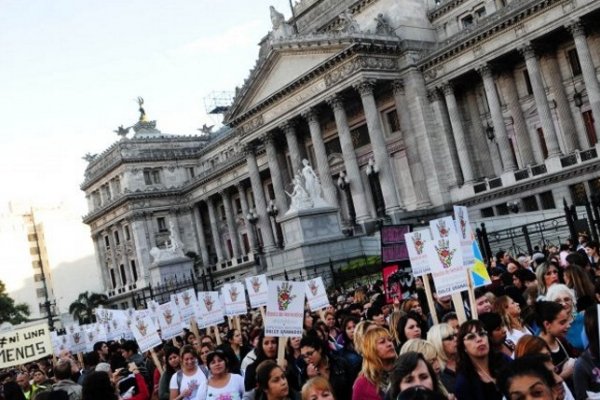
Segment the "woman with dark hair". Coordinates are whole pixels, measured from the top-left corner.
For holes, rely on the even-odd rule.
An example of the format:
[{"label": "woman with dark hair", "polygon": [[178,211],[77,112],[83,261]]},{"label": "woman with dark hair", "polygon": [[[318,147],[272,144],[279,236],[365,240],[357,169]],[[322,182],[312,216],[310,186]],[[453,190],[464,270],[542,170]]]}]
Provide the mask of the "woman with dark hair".
[{"label": "woman with dark hair", "polygon": [[595,392],[600,392],[600,383],[598,380],[598,370],[600,370],[600,356],[597,306],[595,305],[585,309],[584,322],[585,333],[589,343],[588,347],[575,362],[573,378],[576,399],[587,399],[586,391]]},{"label": "woman with dark hair", "polygon": [[400,348],[408,339],[419,339],[423,336],[425,336],[425,333],[422,328],[422,320],[419,315],[413,312],[410,312],[400,318],[397,325],[396,330],[398,336],[397,340]]},{"label": "woman with dark hair", "polygon": [[256,386],[254,400],[299,400],[300,398],[299,394],[291,388],[287,380],[285,371],[273,360],[264,360],[256,367]]},{"label": "woman with dark hair", "polygon": [[194,348],[190,345],[184,345],[180,351],[180,356],[182,369],[173,375],[169,383],[170,393],[170,400],[180,400],[185,399],[198,400],[206,398],[207,388],[207,378],[198,366],[198,357]]},{"label": "woman with dark hair", "polygon": [[[276,360],[278,351],[278,337],[265,336],[264,330],[260,335],[258,345],[255,350],[256,356],[256,360],[246,368],[244,379],[245,390],[249,391],[256,388],[257,381],[256,380],[257,368],[264,360]],[[294,365],[293,360],[286,353],[286,358],[287,366],[285,371],[287,380],[287,382],[293,389],[298,391],[300,388],[299,377]]]},{"label": "woman with dark hair", "polygon": [[229,356],[222,350],[217,350],[208,354],[207,359],[207,364],[210,371],[208,382],[207,399],[241,399],[244,392],[244,381],[241,375],[230,373],[228,367],[230,360]]},{"label": "woman with dark hair", "polygon": [[224,351],[230,360],[229,367],[230,365],[230,372],[237,374],[241,374],[240,366],[242,361],[246,355],[250,352],[251,348],[244,344],[241,331],[237,329],[231,329],[226,333],[225,342],[219,348]]},{"label": "woman with dark hair", "polygon": [[487,333],[482,322],[477,320],[471,320],[462,324],[459,329],[457,341],[458,363],[458,373],[456,381],[455,394],[457,400],[499,400],[503,397],[496,385],[500,370],[510,361],[504,355],[491,351]]},{"label": "woman with dark hair", "polygon": [[165,348],[165,370],[161,376],[159,382],[158,386],[159,386],[158,390],[159,400],[169,400],[170,394],[169,385],[171,378],[180,368],[180,362],[179,349],[170,346]]},{"label": "woman with dark hair", "polygon": [[534,358],[525,357],[527,358],[520,359],[513,361],[500,377],[499,382],[499,386],[507,399],[511,399],[516,398],[520,399],[529,398],[535,398],[553,400],[557,398],[553,389],[557,385],[552,372],[542,365]]},{"label": "woman with dark hair", "polygon": [[536,271],[536,275],[538,283],[538,291],[539,299],[544,299],[546,295],[548,288],[554,284],[560,283],[560,268],[557,263],[551,262],[544,262],[537,267]]},{"label": "woman with dark hair", "polygon": [[592,302],[595,301],[594,288],[593,281],[588,273],[580,266],[573,264],[564,269],[563,276],[565,283],[568,287],[574,291],[576,299],[576,305],[583,299],[589,298]]},{"label": "woman with dark hair", "polygon": [[564,379],[568,381],[572,376],[575,359],[570,358],[574,353],[567,341],[563,339],[567,334],[571,323],[571,317],[568,312],[561,304],[550,301],[542,301],[535,304],[536,317],[536,321],[541,330],[539,335],[547,344],[550,350],[552,359],[559,375]]},{"label": "woman with dark hair", "polygon": [[430,364],[428,364],[422,354],[415,352],[409,352],[401,354],[395,363],[390,378],[390,388],[386,398],[391,399],[396,399],[400,393],[413,387],[421,387],[435,391],[443,395],[444,393],[440,385],[437,375]]},{"label": "woman with dark hair", "polygon": [[331,383],[335,397],[339,399],[347,399],[351,397],[351,389],[354,381],[347,372],[349,370],[348,365],[343,358],[339,358],[332,353],[325,347],[320,339],[310,332],[301,339],[300,346],[301,353],[306,363],[306,367],[302,372],[302,383],[305,383],[309,379],[317,376],[321,376],[327,379]]},{"label": "woman with dark hair", "polygon": [[357,377],[362,365],[362,358],[356,350],[354,343],[354,334],[356,325],[359,323],[359,319],[353,316],[346,316],[342,323],[342,331],[340,335],[342,346],[338,353],[346,362],[349,368],[348,373],[348,378],[353,382]]},{"label": "woman with dark hair", "polygon": [[82,400],[116,400],[119,398],[116,393],[108,373],[101,371],[95,371],[88,374],[83,381],[82,390]]}]

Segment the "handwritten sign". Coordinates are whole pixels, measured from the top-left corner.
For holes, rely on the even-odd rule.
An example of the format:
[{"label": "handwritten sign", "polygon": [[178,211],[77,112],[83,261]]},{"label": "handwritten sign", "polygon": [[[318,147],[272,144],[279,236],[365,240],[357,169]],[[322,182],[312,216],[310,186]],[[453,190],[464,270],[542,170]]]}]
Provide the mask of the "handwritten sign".
[{"label": "handwritten sign", "polygon": [[13,330],[6,332],[0,333],[0,369],[6,368],[31,362],[52,354],[52,348],[49,329],[47,324],[40,324],[31,327]]},{"label": "handwritten sign", "polygon": [[215,291],[208,292],[198,292],[198,300],[196,308],[196,318],[198,327],[202,329],[218,325],[224,322],[224,309],[220,299],[219,298],[219,293]]},{"label": "handwritten sign", "polygon": [[311,311],[316,311],[320,310],[329,306],[329,300],[327,296],[323,281],[321,277],[318,277],[305,282],[305,292],[309,306]]},{"label": "handwritten sign", "polygon": [[430,267],[426,252],[425,251],[425,243],[431,241],[431,235],[428,229],[405,234],[405,237],[413,275],[417,277],[430,273]]},{"label": "handwritten sign", "polygon": [[265,274],[246,278],[246,286],[250,302],[252,308],[256,308],[267,305],[268,288],[266,275]]},{"label": "handwritten sign", "polygon": [[302,336],[304,313],[305,286],[304,282],[272,281],[268,281],[268,296],[265,327],[265,336],[288,337],[293,337]]},{"label": "handwritten sign", "polygon": [[162,343],[162,341],[153,322],[151,317],[147,317],[141,318],[131,324],[131,330],[141,352],[145,352]]},{"label": "handwritten sign", "polygon": [[244,285],[240,282],[235,282],[237,283],[225,284],[223,285],[221,293],[225,309],[225,314],[232,317],[237,315],[246,314],[247,312],[247,308],[245,292]]}]

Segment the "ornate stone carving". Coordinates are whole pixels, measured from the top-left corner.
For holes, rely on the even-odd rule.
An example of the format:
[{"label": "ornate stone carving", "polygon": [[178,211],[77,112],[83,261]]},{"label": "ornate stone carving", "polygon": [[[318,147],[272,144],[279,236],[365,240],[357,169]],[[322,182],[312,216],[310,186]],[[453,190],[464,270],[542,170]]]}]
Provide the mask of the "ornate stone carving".
[{"label": "ornate stone carving", "polygon": [[253,131],[263,125],[263,119],[262,115],[259,115],[259,116],[251,120],[245,124],[243,125],[241,129],[243,134],[246,134],[252,131]]},{"label": "ornate stone carving", "polygon": [[338,32],[347,33],[355,33],[360,31],[360,27],[357,22],[354,18],[351,11],[349,9],[342,12],[338,17],[338,25],[336,29],[334,29]]},{"label": "ornate stone carving", "polygon": [[286,133],[290,131],[295,131],[295,122],[292,120],[288,120],[282,123],[278,126],[282,131]]},{"label": "ornate stone carving", "polygon": [[447,82],[443,84],[441,88],[445,96],[454,94],[454,86],[451,82]]},{"label": "ornate stone carving", "polygon": [[309,123],[314,122],[319,122],[318,119],[318,113],[315,108],[310,108],[301,112],[301,116],[306,119]]},{"label": "ornate stone carving", "polygon": [[581,22],[580,20],[577,20],[572,23],[564,27],[569,30],[569,31],[573,37],[576,37],[585,35],[585,30],[584,26]]},{"label": "ornate stone carving", "polygon": [[526,59],[533,58],[537,57],[536,56],[535,48],[529,43],[519,48],[518,49],[519,53]]},{"label": "ornate stone carving", "polygon": [[376,81],[373,79],[366,79],[354,84],[353,83],[353,88],[358,91],[361,97],[371,95],[373,94],[373,89],[375,85]]},{"label": "ornate stone carving", "polygon": [[405,93],[405,89],[404,80],[402,79],[398,79],[393,81],[392,82],[392,86],[394,95],[404,95]]},{"label": "ornate stone carving", "polygon": [[441,99],[441,95],[440,91],[436,88],[432,89],[427,91],[427,97],[430,103],[431,101],[431,103],[442,100]]},{"label": "ornate stone carving", "polygon": [[362,69],[368,69],[385,71],[386,70],[397,70],[397,61],[391,58],[383,57],[363,56],[365,57],[358,57],[344,64],[325,75],[324,80],[327,87],[330,87],[341,81],[356,72]]},{"label": "ornate stone carving", "polygon": [[284,15],[276,10],[274,6],[270,6],[270,13],[272,25],[272,29],[271,36],[276,39],[291,36],[294,32],[292,27],[287,23],[286,23]]},{"label": "ornate stone carving", "polygon": [[270,131],[261,136],[261,140],[266,144],[275,143],[276,139],[276,135],[274,131]]},{"label": "ornate stone carving", "polygon": [[340,94],[335,94],[330,97],[326,99],[327,104],[334,110],[344,109],[344,105],[343,98]]},{"label": "ornate stone carving", "polygon": [[375,19],[376,23],[375,33],[379,35],[386,35],[390,36],[395,34],[394,29],[392,28],[387,20],[382,13],[379,13]]},{"label": "ornate stone carving", "polygon": [[476,68],[476,69],[479,74],[484,78],[487,78],[492,77],[493,73],[492,74],[492,70],[489,64],[483,64]]}]

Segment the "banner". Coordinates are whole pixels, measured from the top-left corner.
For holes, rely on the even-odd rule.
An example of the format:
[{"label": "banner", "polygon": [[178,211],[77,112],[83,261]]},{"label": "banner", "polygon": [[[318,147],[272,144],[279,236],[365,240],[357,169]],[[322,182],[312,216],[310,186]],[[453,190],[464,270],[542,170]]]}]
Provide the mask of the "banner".
[{"label": "banner", "polygon": [[61,352],[66,351],[70,351],[70,344],[67,335],[58,336],[57,331],[52,331],[54,332],[50,332],[50,338],[54,356],[59,357]]},{"label": "banner", "polygon": [[162,337],[165,341],[181,334],[184,326],[180,313],[174,302],[168,302],[158,306],[158,319]]},{"label": "banner", "polygon": [[468,288],[466,270],[463,265],[462,255],[459,236],[453,229],[446,232],[444,237],[430,241],[425,244],[425,250],[431,267],[431,271],[438,296],[442,296],[463,291]]},{"label": "banner", "polygon": [[321,277],[318,277],[305,282],[305,292],[309,307],[311,311],[318,311],[329,306],[329,300],[327,296],[323,281]]},{"label": "banner", "polygon": [[52,354],[52,348],[49,329],[47,324],[44,323],[26,328],[16,329],[6,332],[0,333],[0,369],[11,367],[32,362]]},{"label": "banner", "polygon": [[221,291],[223,301],[225,309],[225,314],[231,317],[248,313],[247,312],[247,307],[245,291],[244,286],[241,282],[235,282],[237,283],[224,284]]},{"label": "banner", "polygon": [[147,317],[141,318],[131,324],[131,330],[135,339],[139,346],[140,352],[145,352],[162,343],[162,341],[157,331],[156,327],[152,321],[151,317]]},{"label": "banner", "polygon": [[302,336],[303,332],[305,286],[304,282],[272,281],[268,281],[268,296],[265,326],[265,336],[288,337],[295,337]]},{"label": "banner", "polygon": [[467,268],[472,268],[475,262],[472,244],[474,240],[474,236],[470,225],[467,207],[461,206],[454,206],[455,222],[455,229],[459,235],[463,260],[463,265]]},{"label": "banner", "polygon": [[209,292],[198,292],[198,300],[196,308],[196,318],[199,329],[202,329],[218,325],[224,322],[224,309],[219,297],[219,293],[215,291]]},{"label": "banner", "polygon": [[399,265],[390,265],[383,268],[382,272],[382,276],[386,301],[387,304],[392,304],[396,298],[398,301],[402,301],[402,290],[400,276],[404,273],[399,270]]},{"label": "banner", "polygon": [[267,303],[268,288],[266,274],[250,277],[245,279],[246,283],[246,286],[250,302],[252,308],[257,308],[261,306],[265,306]]},{"label": "banner", "polygon": [[423,230],[421,231],[417,231],[405,234],[405,238],[411,265],[412,272],[415,277],[421,276],[431,272],[429,262],[427,255],[424,251],[425,247],[425,243],[431,241],[431,235],[429,230]]},{"label": "banner", "polygon": [[175,300],[178,307],[183,320],[186,325],[190,325],[191,319],[195,315],[196,303],[196,295],[193,289],[189,289],[185,291],[177,294]]},{"label": "banner", "polygon": [[87,344],[85,332],[84,332],[82,327],[77,324],[73,324],[68,326],[67,327],[67,336],[69,336],[70,348],[71,353],[75,354],[78,353],[85,353],[87,350]]}]

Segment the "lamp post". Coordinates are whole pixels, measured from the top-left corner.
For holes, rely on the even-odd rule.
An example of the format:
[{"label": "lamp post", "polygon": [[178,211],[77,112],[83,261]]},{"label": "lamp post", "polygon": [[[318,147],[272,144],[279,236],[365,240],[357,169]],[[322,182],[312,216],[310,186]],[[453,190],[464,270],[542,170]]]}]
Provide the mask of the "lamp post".
[{"label": "lamp post", "polygon": [[491,125],[490,125],[488,121],[485,131],[487,138],[492,142],[493,142],[495,138],[494,127]]},{"label": "lamp post", "polygon": [[350,183],[348,180],[344,171],[341,171],[338,178],[337,183],[339,189],[343,191],[345,195],[348,211],[351,226],[354,226],[356,223],[356,215],[350,191]]},{"label": "lamp post", "polygon": [[248,210],[248,214],[246,216],[247,221],[252,225],[254,234],[255,234],[255,244],[254,249],[255,253],[261,252],[260,251],[260,242],[258,232],[256,225],[258,223],[259,217],[254,208],[252,208]]},{"label": "lamp post", "polygon": [[282,248],[283,246],[283,242],[280,230],[280,228],[279,224],[276,219],[277,216],[279,211],[277,207],[272,199],[270,199],[267,208],[267,214],[273,219],[273,223],[275,231],[276,240],[278,245],[278,247]]},{"label": "lamp post", "polygon": [[378,177],[379,173],[379,169],[373,158],[369,158],[367,167],[366,168],[366,174],[368,178],[371,191],[375,204],[376,209],[376,213],[379,218],[385,218],[385,208],[380,185]]}]

